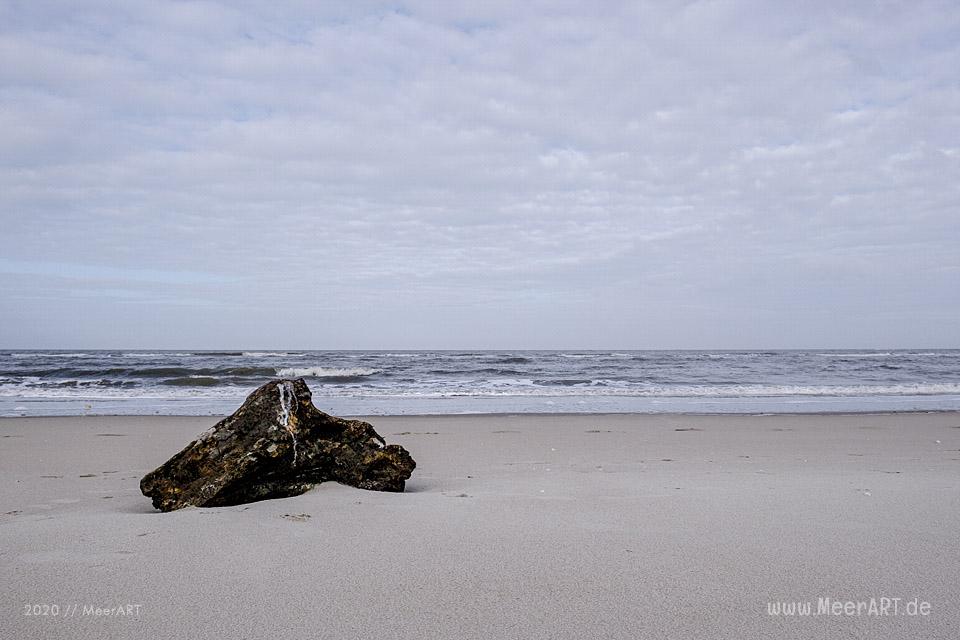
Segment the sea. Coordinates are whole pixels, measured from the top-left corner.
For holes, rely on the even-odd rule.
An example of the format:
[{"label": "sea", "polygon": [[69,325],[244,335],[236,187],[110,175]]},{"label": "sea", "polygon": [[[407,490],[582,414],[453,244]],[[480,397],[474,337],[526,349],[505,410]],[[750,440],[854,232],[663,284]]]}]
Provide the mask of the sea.
[{"label": "sea", "polygon": [[502,351],[286,351],[0,350],[0,416],[155,415],[226,415],[233,412],[253,389],[274,378],[304,378],[312,392],[315,406],[336,415],[399,415],[513,413],[806,413],[937,411],[960,410],[960,349],[929,350],[643,351],[630,350]]}]

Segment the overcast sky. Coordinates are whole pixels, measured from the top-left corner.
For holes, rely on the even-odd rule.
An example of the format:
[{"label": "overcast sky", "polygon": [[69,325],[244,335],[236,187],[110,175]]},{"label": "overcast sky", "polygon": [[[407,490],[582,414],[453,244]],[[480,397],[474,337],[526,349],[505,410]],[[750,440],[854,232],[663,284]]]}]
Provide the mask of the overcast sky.
[{"label": "overcast sky", "polygon": [[212,2],[4,0],[0,13],[0,348],[647,348],[960,347],[960,6],[955,2],[404,2]]}]

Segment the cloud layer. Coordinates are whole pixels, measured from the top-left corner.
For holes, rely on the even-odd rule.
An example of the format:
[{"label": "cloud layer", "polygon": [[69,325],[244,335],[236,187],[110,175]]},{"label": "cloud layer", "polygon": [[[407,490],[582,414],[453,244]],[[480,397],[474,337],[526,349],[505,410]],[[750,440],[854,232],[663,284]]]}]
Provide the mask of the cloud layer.
[{"label": "cloud layer", "polygon": [[616,3],[424,3],[329,3],[93,2],[81,3],[5,3],[0,10],[0,213],[5,247],[0,265],[0,346],[370,348],[960,346],[960,10],[952,3],[773,6],[766,2]]}]

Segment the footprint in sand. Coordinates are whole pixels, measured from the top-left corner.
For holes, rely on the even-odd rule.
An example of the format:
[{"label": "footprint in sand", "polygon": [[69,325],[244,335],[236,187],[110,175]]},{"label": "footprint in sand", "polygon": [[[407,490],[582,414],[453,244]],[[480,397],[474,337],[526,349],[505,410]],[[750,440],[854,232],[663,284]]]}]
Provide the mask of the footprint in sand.
[{"label": "footprint in sand", "polygon": [[297,522],[306,522],[311,516],[310,514],[303,513],[299,514],[285,514],[280,517],[282,518]]}]

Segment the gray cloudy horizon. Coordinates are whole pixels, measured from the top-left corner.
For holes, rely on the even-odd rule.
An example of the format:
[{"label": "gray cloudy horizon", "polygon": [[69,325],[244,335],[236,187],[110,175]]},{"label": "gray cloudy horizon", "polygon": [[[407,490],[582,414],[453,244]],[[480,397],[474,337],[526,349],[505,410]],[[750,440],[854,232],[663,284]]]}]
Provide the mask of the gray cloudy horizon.
[{"label": "gray cloudy horizon", "polygon": [[960,348],[960,6],[950,2],[882,3],[655,2],[592,3],[298,2],[91,2],[4,2],[0,6],[0,348],[544,349],[549,348]]}]

